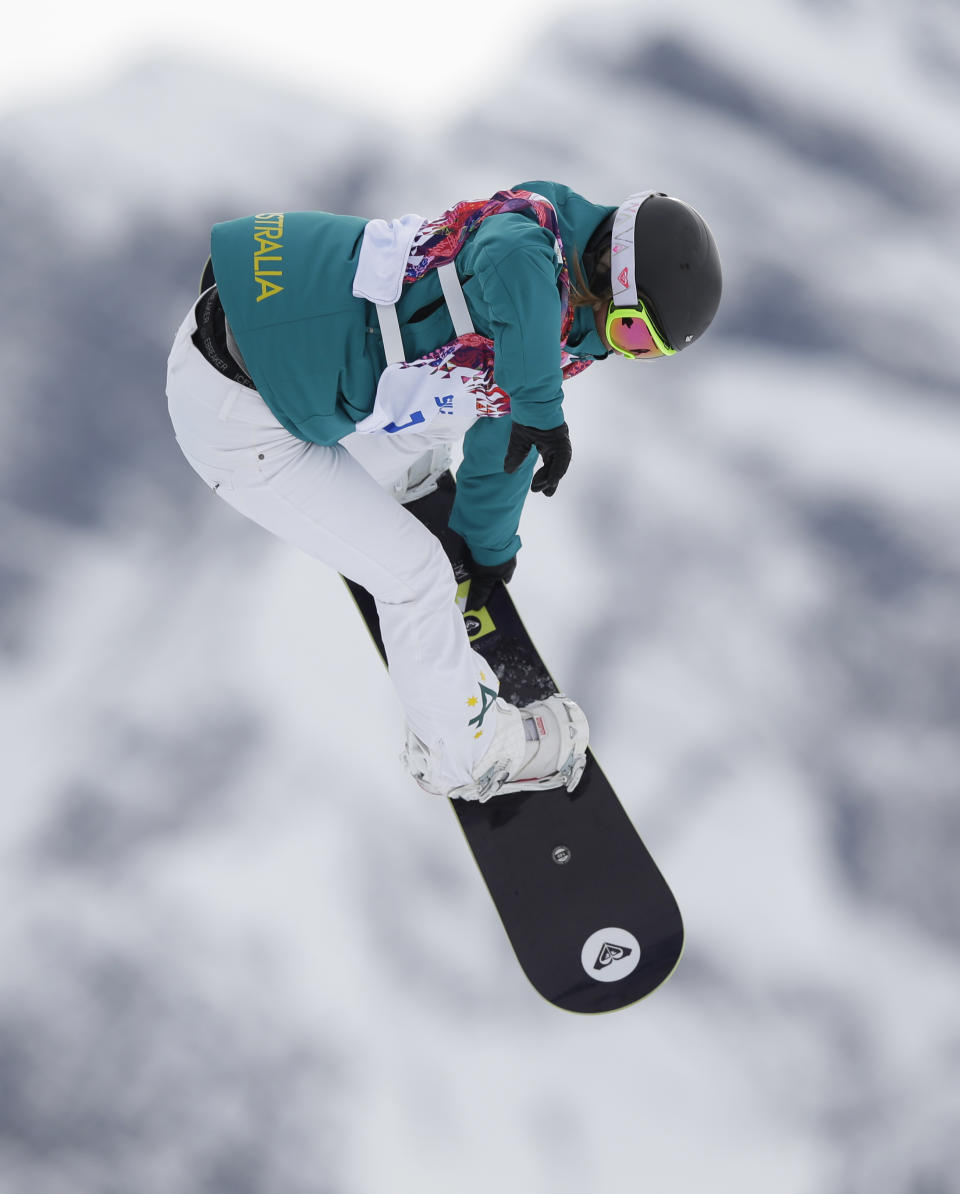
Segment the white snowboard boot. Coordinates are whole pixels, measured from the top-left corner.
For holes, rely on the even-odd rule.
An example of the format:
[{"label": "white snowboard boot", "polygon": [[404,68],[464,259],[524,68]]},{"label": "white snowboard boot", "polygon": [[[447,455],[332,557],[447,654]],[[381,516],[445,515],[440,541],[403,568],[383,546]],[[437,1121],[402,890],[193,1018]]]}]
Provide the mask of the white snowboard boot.
[{"label": "white snowboard boot", "polygon": [[393,494],[401,504],[408,504],[435,491],[441,476],[450,468],[452,461],[452,449],[448,443],[440,443],[416,459],[392,487]]},{"label": "white snowboard boot", "polygon": [[562,694],[555,694],[520,710],[498,697],[496,703],[498,716],[497,729],[488,749],[474,769],[474,782],[447,791],[432,780],[430,750],[410,731],[402,758],[407,769],[423,789],[434,794],[484,803],[499,794],[564,787],[570,792],[575,788],[584,771],[589,733],[587,719],[578,705]]}]

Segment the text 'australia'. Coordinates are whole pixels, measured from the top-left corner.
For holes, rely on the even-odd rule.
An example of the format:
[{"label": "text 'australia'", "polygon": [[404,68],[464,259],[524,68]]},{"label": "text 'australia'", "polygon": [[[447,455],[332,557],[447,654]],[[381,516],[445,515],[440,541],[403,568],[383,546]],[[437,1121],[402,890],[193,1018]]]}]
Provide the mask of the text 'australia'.
[{"label": "text 'australia'", "polygon": [[254,281],[261,288],[256,302],[262,301],[282,291],[282,245],[284,213],[264,213],[254,216],[254,239],[257,247],[254,252]]}]

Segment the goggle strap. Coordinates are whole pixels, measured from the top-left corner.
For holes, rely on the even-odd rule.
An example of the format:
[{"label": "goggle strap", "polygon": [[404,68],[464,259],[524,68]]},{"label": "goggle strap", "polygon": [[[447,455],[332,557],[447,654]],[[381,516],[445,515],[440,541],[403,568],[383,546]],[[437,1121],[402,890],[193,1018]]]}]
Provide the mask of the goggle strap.
[{"label": "goggle strap", "polygon": [[647,190],[630,195],[620,205],[615,216],[611,236],[611,253],[610,262],[612,298],[615,306],[634,307],[638,305],[635,271],[634,235],[637,212],[644,202],[658,192]]}]

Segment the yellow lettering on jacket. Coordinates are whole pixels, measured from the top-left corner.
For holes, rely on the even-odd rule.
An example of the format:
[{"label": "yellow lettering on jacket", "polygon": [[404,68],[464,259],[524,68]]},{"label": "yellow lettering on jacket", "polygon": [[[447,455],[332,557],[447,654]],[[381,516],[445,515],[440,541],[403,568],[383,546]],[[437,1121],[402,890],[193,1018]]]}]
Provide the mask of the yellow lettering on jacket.
[{"label": "yellow lettering on jacket", "polygon": [[283,288],[279,281],[273,281],[269,279],[282,279],[283,273],[282,241],[284,217],[283,213],[263,213],[255,216],[254,231],[254,239],[257,247],[254,252],[253,263],[254,282],[260,287],[260,293],[255,301],[259,302],[281,292]]}]

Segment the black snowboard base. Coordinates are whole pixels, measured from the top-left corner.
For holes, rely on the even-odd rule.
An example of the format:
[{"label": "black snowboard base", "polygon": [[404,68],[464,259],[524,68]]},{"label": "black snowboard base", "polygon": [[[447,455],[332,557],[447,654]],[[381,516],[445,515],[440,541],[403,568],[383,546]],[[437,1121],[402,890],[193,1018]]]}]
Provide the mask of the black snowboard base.
[{"label": "black snowboard base", "polygon": [[[638,1001],[660,986],[677,966],[683,947],[683,926],[678,906],[669,888],[591,752],[583,776],[573,793],[561,789],[496,796],[486,803],[450,801],[521,965],[533,987],[548,1001],[565,1010],[582,1013],[610,1012]],[[499,585],[485,610],[464,614],[471,640],[500,678],[500,696],[519,707],[559,691],[535,648],[504,585]],[[447,473],[437,491],[409,505],[407,509],[442,539],[450,539],[447,523],[455,491],[454,479]],[[374,601],[362,587],[346,581],[382,656],[384,652]]]}]

